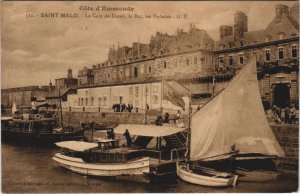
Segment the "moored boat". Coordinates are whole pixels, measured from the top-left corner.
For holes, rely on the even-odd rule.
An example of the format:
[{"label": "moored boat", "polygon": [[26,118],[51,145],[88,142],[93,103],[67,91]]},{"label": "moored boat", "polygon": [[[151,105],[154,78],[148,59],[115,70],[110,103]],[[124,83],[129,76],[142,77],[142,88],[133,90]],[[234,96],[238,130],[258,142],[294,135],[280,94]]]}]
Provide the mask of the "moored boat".
[{"label": "moored boat", "polygon": [[190,166],[185,163],[177,163],[177,175],[183,180],[187,182],[199,185],[209,186],[218,187],[235,186],[237,182],[238,176],[233,174],[224,172],[220,172],[215,170],[203,167],[198,167]]},{"label": "moored boat", "polygon": [[143,157],[142,151],[124,147],[119,147],[117,140],[98,139],[97,143],[78,141],[68,141],[55,143],[58,147],[62,148],[60,153],[57,153],[51,158],[55,161],[61,166],[70,170],[74,172],[86,175],[95,176],[107,177],[122,176],[128,175],[130,176],[135,175],[139,175],[146,179],[148,174],[150,170],[150,164],[149,157]]},{"label": "moored boat", "polygon": [[40,144],[57,142],[58,141],[69,140],[82,139],[84,130],[80,127],[81,128],[76,128],[63,126],[63,122],[59,123],[59,119],[57,114],[48,111],[44,113],[41,111],[36,110],[29,106],[21,106],[18,111],[14,102],[12,110],[12,117],[1,117],[1,137],[3,141],[12,141],[18,143],[22,143],[27,142],[32,144],[36,143]]},{"label": "moored boat", "polygon": [[[284,152],[278,143],[269,125],[265,115],[259,91],[256,67],[256,62],[253,57],[244,68],[232,80],[225,88],[207,103],[197,112],[190,118],[190,137],[188,159],[187,165],[193,162],[197,164],[207,165],[216,161],[225,160],[234,161],[230,173],[237,173],[234,171],[245,171],[238,174],[243,177],[242,179],[247,180],[247,176],[251,175],[249,171],[239,167],[241,163],[236,161],[242,160],[249,161],[252,166],[255,159],[280,157],[284,157]],[[259,169],[260,174],[258,179],[264,180],[268,180],[276,177],[276,170],[271,173],[267,170]],[[183,170],[179,165],[178,175],[182,178]],[[194,177],[203,178],[196,176],[200,173],[191,169]],[[210,186],[207,182],[202,181],[198,181],[198,184],[202,184]],[[185,177],[185,180],[190,182],[192,180]],[[254,167],[253,172],[258,171]],[[252,173],[252,180],[254,178]]]}]

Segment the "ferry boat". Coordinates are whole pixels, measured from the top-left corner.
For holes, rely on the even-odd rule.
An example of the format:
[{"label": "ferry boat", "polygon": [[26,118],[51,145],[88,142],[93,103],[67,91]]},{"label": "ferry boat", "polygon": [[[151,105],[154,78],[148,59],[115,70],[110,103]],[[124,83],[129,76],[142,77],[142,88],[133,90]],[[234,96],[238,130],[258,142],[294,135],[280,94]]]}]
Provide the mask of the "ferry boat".
[{"label": "ferry boat", "polygon": [[47,115],[37,114],[29,112],[30,113],[15,114],[11,117],[1,117],[1,133],[2,141],[26,142],[35,143],[51,143],[60,141],[64,140],[68,140],[83,139],[83,132],[84,132],[82,128],[77,129],[69,127],[64,127],[58,123],[58,119],[56,114],[51,114],[51,116]]},{"label": "ferry boat", "polygon": [[105,139],[98,138],[96,143],[94,142],[72,141],[65,141],[56,143],[57,146],[61,148],[60,152],[55,154],[52,158],[55,161],[61,166],[70,170],[77,173],[86,175],[95,176],[107,177],[128,176],[140,176],[146,180],[147,179],[147,175],[150,171],[150,161],[149,157],[144,157],[142,151],[131,148],[123,147],[119,147],[119,140]]}]

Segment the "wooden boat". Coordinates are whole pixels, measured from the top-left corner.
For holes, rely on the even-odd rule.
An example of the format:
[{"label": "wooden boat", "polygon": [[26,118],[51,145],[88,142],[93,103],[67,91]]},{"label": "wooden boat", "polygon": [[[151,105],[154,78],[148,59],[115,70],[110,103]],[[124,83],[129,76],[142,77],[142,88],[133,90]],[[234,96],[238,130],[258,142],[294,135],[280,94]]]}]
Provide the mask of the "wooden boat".
[{"label": "wooden boat", "polygon": [[2,140],[4,141],[9,140],[7,141],[38,143],[51,143],[64,140],[68,140],[79,139],[83,138],[83,130],[79,129],[69,128],[63,128],[59,127],[57,123],[57,119],[53,118],[28,119],[22,119],[12,118],[8,119],[4,118],[3,120],[1,117],[1,130]]},{"label": "wooden boat", "polygon": [[195,169],[194,167],[188,167],[188,165],[184,163],[177,163],[177,173],[180,178],[185,181],[193,184],[209,186],[218,187],[235,186],[237,182],[238,176],[230,173],[216,171],[212,169],[201,167]]},{"label": "wooden boat", "polygon": [[86,175],[106,177],[131,175],[139,175],[145,179],[150,170],[150,162],[149,157],[143,157],[142,151],[127,148],[118,146],[118,140],[114,140],[98,139],[98,143],[94,143],[79,141],[71,141],[59,142],[55,144],[62,148],[60,153],[57,153],[51,158],[55,161],[61,166],[70,170],[74,172]]},{"label": "wooden boat", "polygon": [[[245,160],[256,158],[256,154],[267,157],[280,157],[284,156],[284,152],[278,143],[270,127],[266,118],[261,100],[258,84],[256,66],[256,61],[253,57],[248,63],[232,80],[225,88],[209,101],[198,111],[193,115],[189,117],[189,130],[188,159],[188,163],[199,161],[215,161],[229,159],[236,159],[244,155],[251,156]],[[206,182],[200,180],[204,177],[195,176],[199,173],[191,169],[194,179],[201,179],[196,183],[211,186]],[[184,170],[179,165],[178,173],[179,177],[187,181],[192,181],[188,177],[183,175]],[[234,163],[238,166],[240,163]],[[253,154],[255,157],[251,157]],[[230,183],[231,181],[226,182]]]}]

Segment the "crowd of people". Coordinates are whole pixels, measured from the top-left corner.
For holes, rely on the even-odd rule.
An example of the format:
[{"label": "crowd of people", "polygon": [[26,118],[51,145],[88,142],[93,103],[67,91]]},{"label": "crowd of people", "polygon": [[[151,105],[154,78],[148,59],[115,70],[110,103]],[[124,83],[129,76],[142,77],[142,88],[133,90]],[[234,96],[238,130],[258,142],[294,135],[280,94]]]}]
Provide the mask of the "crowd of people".
[{"label": "crowd of people", "polygon": [[133,108],[133,105],[131,104],[125,105],[127,104],[121,103],[119,104],[113,104],[112,108],[114,111],[115,112],[132,112]]},{"label": "crowd of people", "polygon": [[296,108],[294,104],[290,105],[292,106],[286,106],[285,108],[281,108],[275,105],[273,105],[272,110],[272,114],[276,123],[296,124],[297,123],[297,119],[296,116],[297,112]]}]

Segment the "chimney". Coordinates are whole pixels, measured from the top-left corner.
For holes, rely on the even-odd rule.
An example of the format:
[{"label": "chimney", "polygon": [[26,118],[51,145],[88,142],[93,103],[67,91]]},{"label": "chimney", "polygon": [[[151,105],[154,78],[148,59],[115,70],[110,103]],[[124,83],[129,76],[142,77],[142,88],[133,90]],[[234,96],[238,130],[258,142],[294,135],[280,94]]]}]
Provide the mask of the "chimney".
[{"label": "chimney", "polygon": [[240,11],[239,11],[234,14],[234,30],[233,34],[234,36],[234,41],[238,41],[243,38],[244,38],[244,32],[247,32],[248,30],[248,19],[246,14]]},{"label": "chimney", "polygon": [[275,7],[275,13],[276,11],[275,15],[276,13],[276,18],[280,18],[285,14],[289,14],[289,7],[283,4],[277,4]]},{"label": "chimney", "polygon": [[227,36],[233,35],[233,27],[231,26],[227,26],[223,25],[221,26],[220,27],[220,39],[222,39]]},{"label": "chimney", "polygon": [[72,69],[69,68],[68,71],[68,78],[72,78]]},{"label": "chimney", "polygon": [[52,92],[52,88],[53,86],[51,80],[50,80],[49,84],[49,88],[48,89],[49,93]]},{"label": "chimney", "polygon": [[299,23],[299,4],[298,3],[294,4],[294,5],[290,7],[290,14],[295,20],[296,21]]}]

